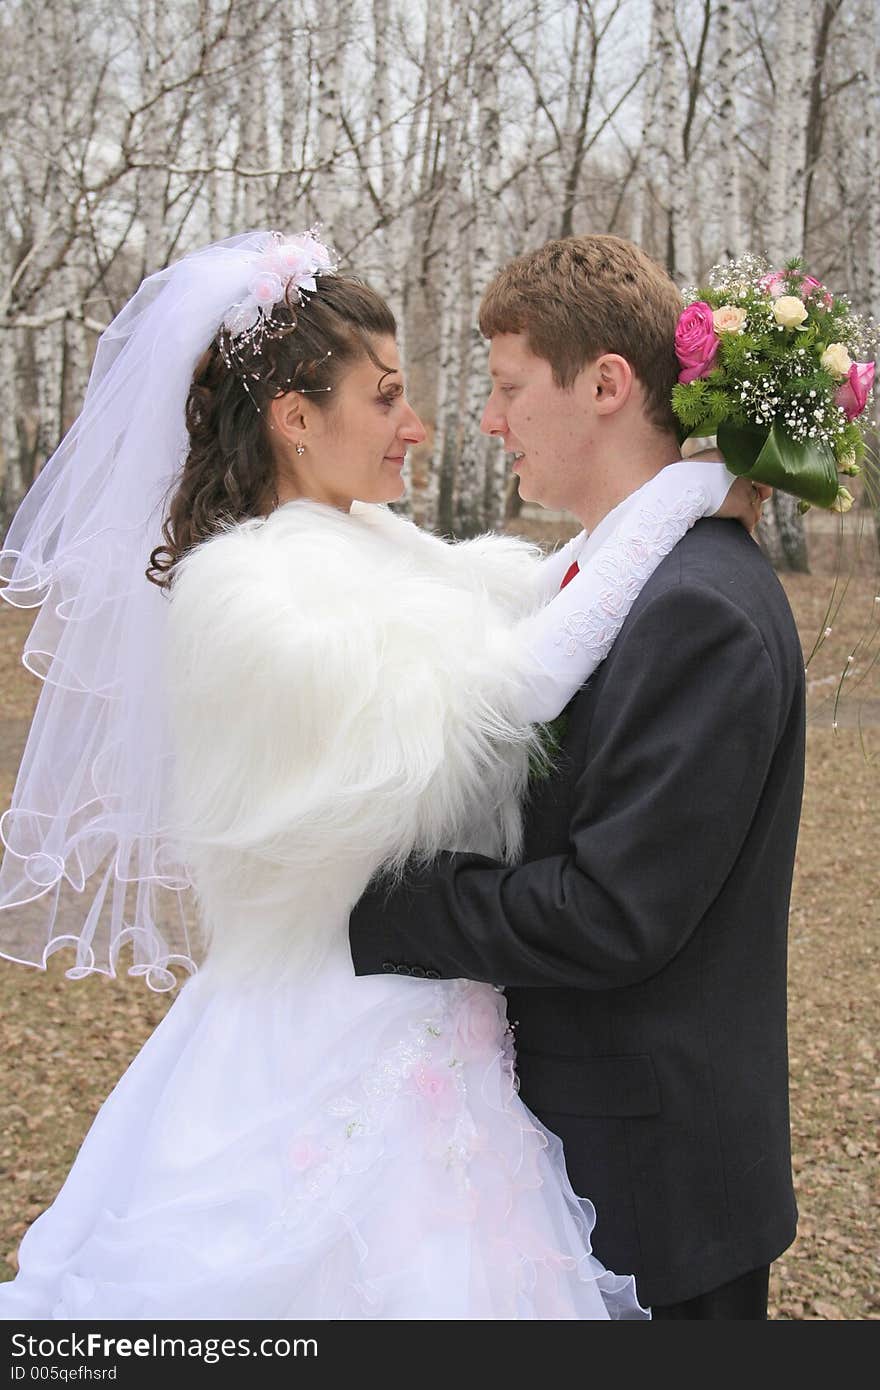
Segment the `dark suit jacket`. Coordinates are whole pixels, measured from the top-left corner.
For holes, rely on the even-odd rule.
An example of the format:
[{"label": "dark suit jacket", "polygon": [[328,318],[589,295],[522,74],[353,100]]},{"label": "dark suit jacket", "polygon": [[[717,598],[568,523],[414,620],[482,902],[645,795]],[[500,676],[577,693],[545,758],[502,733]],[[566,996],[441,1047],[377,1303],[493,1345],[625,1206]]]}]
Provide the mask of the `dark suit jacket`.
[{"label": "dark suit jacket", "polygon": [[657,569],[637,599],[608,658],[570,704],[568,728],[554,776],[533,788],[522,864],[510,868],[474,855],[449,854],[390,893],[381,884],[371,888],[351,917],[350,940],[357,973],[386,970],[488,981],[507,986],[508,1012],[515,1026],[522,1099],[562,1139],[573,1187],[596,1204],[595,1254],[612,1270],[635,1274],[641,1300],[659,1304],[688,1299],[773,1260],[794,1238],[796,1215],[790,1168],[786,1019],[787,916],[803,781],[804,673],[800,643],[784,592],[758,547],[736,523],[709,520],[698,523]]}]

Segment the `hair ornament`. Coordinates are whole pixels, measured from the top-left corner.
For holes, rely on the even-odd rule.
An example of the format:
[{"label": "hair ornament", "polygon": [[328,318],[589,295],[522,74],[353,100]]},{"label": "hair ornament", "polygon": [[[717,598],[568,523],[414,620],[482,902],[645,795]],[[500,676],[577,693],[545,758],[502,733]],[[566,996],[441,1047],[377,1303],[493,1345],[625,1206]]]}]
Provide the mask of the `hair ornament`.
[{"label": "hair ornament", "polygon": [[316,292],[318,276],[336,273],[339,258],[318,238],[319,227],[315,226],[307,232],[289,238],[278,232],[270,233],[255,258],[246,296],[227,310],[218,335],[219,348],[227,367],[240,373],[247,386],[247,374],[254,375],[252,361],[261,351],[265,341],[282,336],[291,331],[291,325],[272,319],[278,304],[289,308],[305,302],[305,295]]}]

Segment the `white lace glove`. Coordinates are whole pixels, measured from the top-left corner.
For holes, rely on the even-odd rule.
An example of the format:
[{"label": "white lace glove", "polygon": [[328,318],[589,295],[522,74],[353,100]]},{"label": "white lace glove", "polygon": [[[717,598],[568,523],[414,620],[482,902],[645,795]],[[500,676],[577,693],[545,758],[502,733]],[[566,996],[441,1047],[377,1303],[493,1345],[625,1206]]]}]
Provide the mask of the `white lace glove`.
[{"label": "white lace glove", "polygon": [[555,551],[544,557],[539,566],[538,575],[538,592],[541,603],[549,603],[559,591],[565,575],[587,539],[587,533],[583,530]]},{"label": "white lace glove", "polygon": [[668,554],[697,520],[717,513],[735,479],[722,463],[683,461],[666,466],[636,494],[617,527],[585,561],[578,574],[537,613],[519,623],[518,629],[531,659],[518,713],[525,722],[545,722],[554,719],[608,654],[635,599],[661,560]]}]

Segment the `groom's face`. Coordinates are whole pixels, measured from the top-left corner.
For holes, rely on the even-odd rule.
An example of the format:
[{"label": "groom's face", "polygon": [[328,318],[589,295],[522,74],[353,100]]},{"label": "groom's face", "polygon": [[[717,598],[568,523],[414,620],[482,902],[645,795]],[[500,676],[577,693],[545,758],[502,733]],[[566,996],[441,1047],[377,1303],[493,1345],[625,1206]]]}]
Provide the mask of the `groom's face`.
[{"label": "groom's face", "polygon": [[588,466],[594,423],[589,369],[583,371],[568,390],[555,383],[549,361],[531,353],[526,334],[503,333],[491,338],[489,366],[493,386],[481,420],[481,431],[503,441],[505,452],[513,456],[513,470],[519,477],[519,496],[549,508],[570,510],[579,516],[585,491],[589,487]]}]

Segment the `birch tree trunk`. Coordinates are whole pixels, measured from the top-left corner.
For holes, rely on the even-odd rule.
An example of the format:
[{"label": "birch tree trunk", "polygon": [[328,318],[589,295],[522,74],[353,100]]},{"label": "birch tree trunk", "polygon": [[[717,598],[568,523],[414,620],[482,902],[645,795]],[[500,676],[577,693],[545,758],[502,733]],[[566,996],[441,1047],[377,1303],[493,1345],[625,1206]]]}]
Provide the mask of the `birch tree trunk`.
[{"label": "birch tree trunk", "polygon": [[[867,198],[867,232],[865,294],[868,311],[877,319],[880,315],[880,180],[876,177],[880,164],[880,74],[878,70],[878,13],[874,0],[862,0],[857,17],[857,25],[863,46],[864,64],[863,136],[864,140]],[[880,404],[875,398],[870,446],[876,459],[880,443]],[[877,545],[880,549],[880,495],[871,498],[867,489],[863,495],[865,504],[872,504]]]},{"label": "birch tree trunk", "polygon": [[654,0],[659,76],[659,114],[666,154],[665,162],[668,204],[669,208],[666,259],[668,271],[675,279],[689,283],[693,280],[694,272],[692,259],[690,222],[691,212],[688,196],[688,173],[682,139],[681,84],[676,54],[675,17],[675,0]]},{"label": "birch tree trunk", "polygon": [[[71,425],[82,407],[96,343],[95,337],[78,317],[70,317],[63,323],[63,365],[61,377],[61,399],[59,405],[59,439]],[[76,311],[83,304],[88,291],[88,269],[83,260],[83,245],[77,244],[71,250],[60,277],[63,299]]]},{"label": "birch tree trunk", "polygon": [[369,166],[372,177],[371,201],[376,208],[379,224],[371,239],[374,248],[373,255],[392,277],[386,288],[386,293],[398,323],[398,344],[402,361],[406,361],[406,342],[403,287],[406,274],[402,267],[392,264],[395,259],[394,239],[388,236],[398,199],[395,176],[395,164],[391,120],[391,104],[389,58],[390,10],[389,0],[373,0],[373,27],[374,31],[372,87],[373,107],[370,116],[373,129],[373,139],[367,142],[367,150],[374,154]]},{"label": "birch tree trunk", "polygon": [[[426,11],[417,88],[415,92],[414,117],[410,126],[402,169],[395,185],[403,198],[411,194],[411,206],[404,220],[404,243],[411,251],[398,259],[399,289],[399,344],[401,360],[407,365],[412,316],[418,314],[418,339],[423,337],[431,229],[438,199],[436,152],[438,121],[442,105],[442,86],[435,81],[434,64],[438,53],[442,52],[443,14],[439,5],[433,5]],[[432,470],[430,457],[427,462],[427,486],[417,498],[411,457],[408,453],[404,476],[407,491],[397,509],[433,527],[436,520],[438,473]]]},{"label": "birch tree trunk", "polygon": [[[780,250],[784,259],[803,254],[806,216],[808,124],[811,84],[815,64],[818,81],[824,56],[814,52],[814,0],[783,0],[785,26],[779,49],[780,55],[791,54],[793,58],[793,71],[790,79],[785,63],[779,64],[778,87],[786,86],[786,143],[789,153],[788,173],[783,211],[784,242]],[[776,491],[773,495],[772,506],[784,559],[784,568],[799,573],[809,573],[808,552],[803,518],[796,499],[787,493]]]},{"label": "birch tree trunk", "polygon": [[[785,233],[785,255],[790,257],[804,254],[808,215],[807,199],[809,147],[813,142],[808,138],[812,112],[811,93],[821,82],[825,51],[817,51],[814,8],[815,0],[799,0],[796,9],[796,41],[792,55],[793,59],[790,96],[789,135],[790,154]],[[789,75],[781,71],[779,81],[785,81]]]},{"label": "birch tree trunk", "polygon": [[454,532],[454,496],[459,438],[459,393],[461,358],[459,337],[461,305],[461,287],[457,272],[459,260],[459,224],[454,200],[450,191],[442,225],[442,248],[439,260],[439,338],[434,440],[426,496],[425,525],[449,536]]},{"label": "birch tree trunk", "polygon": [[[769,161],[766,185],[767,251],[774,266],[782,266],[788,258],[799,253],[802,233],[798,233],[797,244],[793,246],[789,240],[794,219],[803,217],[803,170],[801,162],[801,200],[796,212],[792,212],[792,180],[796,173],[800,134],[796,128],[798,112],[803,110],[798,82],[804,83],[805,70],[802,61],[793,79],[790,60],[799,42],[798,26],[807,5],[801,6],[797,0],[778,0],[775,51],[780,57],[774,76],[775,88],[769,135]],[[776,490],[756,533],[763,548],[776,569],[807,572],[809,568],[803,520],[794,497]]]},{"label": "birch tree trunk", "polygon": [[637,188],[634,199],[634,213],[632,225],[632,240],[639,245],[650,244],[650,249],[654,250],[653,225],[653,213],[655,201],[654,177],[662,162],[662,128],[657,109],[660,80],[660,57],[657,24],[657,5],[652,3],[645,75],[643,81],[642,114]]},{"label": "birch tree trunk", "polygon": [[718,11],[719,52],[718,57],[719,127],[719,144],[720,204],[724,257],[732,260],[741,255],[745,248],[741,217],[740,188],[740,160],[736,144],[737,124],[736,88],[738,72],[736,15],[742,0],[719,0]]},{"label": "birch tree trunk", "polygon": [[476,535],[503,518],[504,496],[494,496],[494,475],[487,480],[490,443],[478,428],[486,397],[486,345],[480,333],[477,319],[480,297],[498,266],[497,204],[500,157],[499,143],[498,66],[501,35],[501,0],[481,0],[474,13],[478,43],[474,69],[474,84],[478,94],[476,144],[472,165],[474,181],[469,263],[470,298],[464,300],[465,382],[461,455],[459,460],[455,534],[464,537]]},{"label": "birch tree trunk", "polygon": [[374,68],[372,76],[373,100],[373,117],[379,156],[379,192],[384,207],[391,207],[394,198],[393,157],[393,145],[390,121],[391,106],[389,76],[389,53],[390,11],[389,0],[373,0],[374,54]]},{"label": "birch tree trunk", "polygon": [[875,0],[863,0],[860,10],[859,26],[863,34],[865,62],[865,99],[863,108],[867,202],[866,296],[869,312],[880,320],[880,179],[876,176],[880,165],[880,74],[878,70],[878,14]]},{"label": "birch tree trunk", "polygon": [[585,92],[581,77],[581,52],[584,39],[585,9],[578,3],[571,43],[568,89],[560,150],[563,201],[559,237],[565,237],[573,235],[574,210],[587,122],[589,116],[590,94],[589,87]]},{"label": "birch tree trunk", "polygon": [[149,165],[139,170],[137,184],[144,236],[141,277],[161,262],[166,204],[166,178],[161,167],[165,154],[162,137],[167,124],[169,102],[165,97],[153,101],[161,79],[160,73],[162,42],[166,27],[166,18],[159,0],[138,0],[138,28],[140,39],[140,92],[146,114],[141,123],[141,150]]},{"label": "birch tree trunk", "polygon": [[[438,161],[442,160],[443,173],[436,190],[436,239],[440,247],[435,259],[436,273],[433,277],[438,308],[438,356],[434,438],[426,499],[426,523],[443,534],[453,534],[456,522],[456,487],[461,428],[463,253],[461,229],[466,202],[460,179],[466,129],[464,117],[469,89],[466,68],[461,59],[466,43],[467,16],[464,7],[451,3],[445,11],[447,22],[441,72],[445,71],[436,141]],[[465,313],[470,307],[465,299]]]},{"label": "birch tree trunk", "polygon": [[21,398],[20,365],[22,355],[20,339],[23,335],[11,329],[1,329],[0,334],[0,449],[2,453],[4,469],[0,494],[0,539],[5,536],[15,510],[26,491],[29,483],[25,468],[25,456],[20,419]]},{"label": "birch tree trunk", "polygon": [[[290,78],[287,70],[282,68],[278,85],[279,89],[278,108],[279,120],[280,166],[282,170],[294,168],[299,105],[297,86]],[[297,210],[299,180],[291,173],[282,173],[277,182],[275,195],[276,213],[279,228],[288,233],[299,230]],[[308,64],[303,37],[296,33],[288,7],[281,5],[277,13],[277,25],[279,52],[286,55],[299,54],[302,66],[308,73]]]},{"label": "birch tree trunk", "polygon": [[[202,155],[205,165],[209,167],[216,162],[218,153],[218,88],[213,81],[202,103]],[[218,174],[211,172],[206,175],[204,189],[206,232],[208,239],[212,241],[219,239],[221,235],[220,179]],[[214,0],[199,0],[199,38],[204,49],[208,51],[211,44],[213,9]]]},{"label": "birch tree trunk", "polygon": [[[812,59],[808,75],[808,92],[804,125],[806,134],[804,160],[805,167],[801,205],[803,222],[802,243],[805,248],[811,244],[812,207],[815,178],[821,155],[829,105],[829,95],[825,89],[826,64],[830,64],[832,48],[835,56],[846,49],[845,43],[841,44],[832,32],[845,0],[810,0],[807,21],[808,36],[812,35]],[[859,42],[856,64],[859,65],[863,50]],[[845,82],[836,84],[841,90],[850,84]]]},{"label": "birch tree trunk", "polygon": [[59,443],[63,432],[61,419],[64,332],[63,323],[56,323],[43,328],[36,333],[34,340],[34,363],[36,387],[37,425],[34,447],[36,470],[40,470]]},{"label": "birch tree trunk", "polygon": [[317,197],[312,196],[313,214],[322,224],[325,239],[334,246],[340,231],[339,172],[335,166],[336,154],[340,142],[341,126],[340,85],[343,61],[342,0],[318,0],[316,10],[318,31],[317,42],[319,57],[317,75],[317,160],[319,171],[316,187]]},{"label": "birch tree trunk", "polygon": [[[242,11],[239,20],[239,41],[242,65],[237,82],[237,116],[239,143],[238,163],[245,170],[269,166],[266,100],[267,71],[263,61],[263,49],[258,37],[251,31],[246,13]],[[266,219],[264,181],[244,174],[241,179],[242,230],[262,226]]]},{"label": "birch tree trunk", "polygon": [[789,251],[786,242],[788,232],[790,160],[793,136],[793,95],[788,63],[796,42],[797,0],[778,0],[775,50],[781,57],[774,76],[775,88],[768,136],[769,158],[764,202],[766,222],[766,251],[775,265],[782,265]]}]

